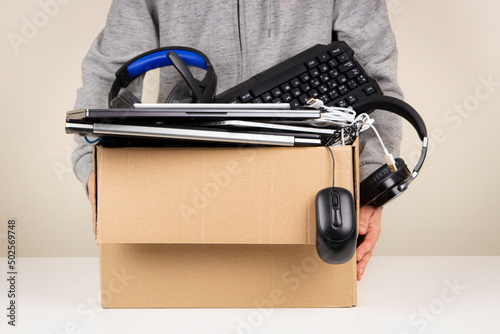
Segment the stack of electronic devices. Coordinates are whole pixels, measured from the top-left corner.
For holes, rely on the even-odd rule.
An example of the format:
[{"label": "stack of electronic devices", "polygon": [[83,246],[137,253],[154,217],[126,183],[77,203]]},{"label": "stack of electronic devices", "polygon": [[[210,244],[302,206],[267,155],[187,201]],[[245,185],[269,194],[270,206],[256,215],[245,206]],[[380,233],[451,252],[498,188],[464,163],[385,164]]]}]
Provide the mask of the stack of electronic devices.
[{"label": "stack of electronic devices", "polygon": [[[136,57],[122,67],[117,73],[117,78],[110,94],[110,103],[108,109],[83,109],[66,112],[66,132],[108,139],[112,138],[145,139],[169,143],[217,145],[221,143],[288,146],[313,146],[352,142],[361,128],[361,121],[351,107],[367,98],[383,95],[375,80],[368,76],[353,56],[353,51],[343,42],[335,42],[329,45],[317,45],[257,75],[227,91],[215,96],[215,84],[206,81],[216,81],[215,75],[208,59],[200,52],[193,49],[179,47],[156,49]],[[118,97],[117,91],[127,86],[133,80],[150,69],[172,64],[182,75],[188,86],[189,95],[195,95],[194,99],[187,101],[199,103],[166,103],[146,104],[133,97],[126,103],[112,103],[111,99]],[[203,81],[194,81],[186,65],[205,69],[208,73]],[[204,90],[199,98],[195,98],[197,89]],[[168,102],[187,102],[178,98]]]},{"label": "stack of electronic devices", "polygon": [[[66,132],[98,137],[109,142],[110,146],[136,145],[214,146],[227,145],[323,146],[352,143],[360,132],[372,127],[382,146],[387,163],[367,177],[360,185],[360,205],[381,206],[399,196],[417,176],[425,158],[428,140],[424,122],[413,108],[399,99],[384,96],[376,81],[365,73],[362,67],[354,58],[354,53],[345,42],[335,42],[329,45],[317,45],[253,77],[231,89],[215,96],[216,78],[214,70],[207,57],[202,53],[191,48],[177,47],[156,49],[140,55],[122,66],[118,71],[109,95],[109,109],[84,109],[71,111],[66,114]],[[356,240],[353,197],[348,191],[333,185],[321,191],[316,198],[317,220],[317,250],[321,258],[328,263],[342,263],[348,261],[355,252]],[[422,141],[422,154],[412,173],[401,158],[395,159],[387,150],[367,113],[375,109],[382,109],[401,116],[412,124]],[[145,104],[128,91],[117,94],[134,80],[151,69],[172,65],[185,80],[173,88],[165,103]],[[206,71],[205,77],[200,82],[193,77],[187,66],[197,67]]]},{"label": "stack of electronic devices", "polygon": [[[179,142],[193,141],[200,142],[290,146],[308,146],[331,145],[339,141],[352,142],[356,129],[353,121],[325,119],[321,117],[322,111],[314,108],[304,108],[292,109],[289,104],[284,103],[268,105],[226,104],[212,103],[210,104],[166,104],[136,105],[136,109],[89,109],[77,110],[67,113],[66,132],[105,137],[117,137],[162,139]],[[346,116],[354,115],[353,111],[346,110]],[[312,104],[319,101],[311,99]]]}]

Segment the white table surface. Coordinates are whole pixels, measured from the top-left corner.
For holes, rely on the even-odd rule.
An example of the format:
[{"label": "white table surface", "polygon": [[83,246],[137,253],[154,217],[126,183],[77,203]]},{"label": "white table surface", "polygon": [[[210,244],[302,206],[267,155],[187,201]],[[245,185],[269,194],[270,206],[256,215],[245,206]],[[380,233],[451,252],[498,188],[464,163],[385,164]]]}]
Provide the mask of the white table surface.
[{"label": "white table surface", "polygon": [[[15,328],[7,325],[7,281],[3,278],[1,284],[1,333],[44,333],[51,334],[94,333],[222,333],[385,333],[404,334],[427,333],[499,333],[500,307],[500,256],[490,257],[373,257],[363,279],[358,285],[358,307],[348,309],[225,309],[101,309],[98,302],[99,294],[99,270],[97,258],[18,258],[18,273],[17,324]],[[2,268],[6,268],[6,258],[0,258]]]}]

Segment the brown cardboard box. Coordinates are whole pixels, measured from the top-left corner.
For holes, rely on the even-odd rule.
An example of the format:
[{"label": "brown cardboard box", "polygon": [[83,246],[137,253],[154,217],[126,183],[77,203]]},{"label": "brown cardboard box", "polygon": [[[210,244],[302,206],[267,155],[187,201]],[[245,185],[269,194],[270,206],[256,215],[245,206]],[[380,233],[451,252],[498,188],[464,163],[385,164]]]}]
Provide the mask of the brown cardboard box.
[{"label": "brown cardboard box", "polygon": [[[349,307],[356,305],[356,263],[354,257],[350,262],[340,265],[330,265],[320,261],[315,248],[315,197],[318,191],[331,185],[332,162],[328,150],[324,147],[192,148],[110,148],[96,147],[95,152],[96,199],[97,211],[96,236],[99,246],[102,304],[104,308],[167,307]],[[357,196],[357,151],[355,146],[333,148],[335,159],[335,185],[347,188]]]}]

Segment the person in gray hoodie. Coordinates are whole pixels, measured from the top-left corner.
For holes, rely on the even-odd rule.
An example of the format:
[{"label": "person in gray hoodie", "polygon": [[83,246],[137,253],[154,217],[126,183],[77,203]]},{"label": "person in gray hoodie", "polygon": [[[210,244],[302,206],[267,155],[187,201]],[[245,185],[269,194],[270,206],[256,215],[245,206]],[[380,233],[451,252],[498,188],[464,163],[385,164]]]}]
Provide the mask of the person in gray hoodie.
[{"label": "person in gray hoodie", "polygon": [[[222,92],[260,72],[316,44],[329,44],[332,40],[332,32],[354,50],[356,58],[370,75],[376,79],[386,95],[402,98],[403,94],[397,82],[397,50],[387,11],[385,0],[217,0],[183,1],[151,0],[113,0],[110,8],[105,26],[91,46],[82,63],[82,87],[78,89],[75,108],[106,108],[108,92],[114,80],[116,70],[123,64],[137,55],[155,48],[169,46],[186,46],[202,51],[211,60],[218,77],[217,91]],[[380,234],[381,224],[381,208],[364,206],[360,208],[359,233],[365,236],[363,243],[357,247],[357,274],[360,281]],[[373,131],[365,131],[360,138],[360,180],[364,179],[385,163],[384,154]],[[74,137],[78,145],[73,153],[72,158],[75,174],[89,192],[89,199],[93,201],[92,146],[79,135]],[[377,109],[371,116],[375,119],[377,128],[387,148],[394,156],[398,156],[401,137],[401,122],[398,116]],[[181,80],[180,76],[161,69],[160,74],[160,87],[158,101],[164,101],[173,86]],[[136,80],[128,87],[136,96],[141,97],[142,80]]]}]

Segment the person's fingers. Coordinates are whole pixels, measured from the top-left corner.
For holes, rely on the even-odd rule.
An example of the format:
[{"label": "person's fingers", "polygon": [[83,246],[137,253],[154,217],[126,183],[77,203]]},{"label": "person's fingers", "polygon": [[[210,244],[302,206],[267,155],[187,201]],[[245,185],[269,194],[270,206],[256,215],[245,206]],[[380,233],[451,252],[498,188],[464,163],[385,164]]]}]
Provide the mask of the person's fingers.
[{"label": "person's fingers", "polygon": [[[373,251],[380,235],[381,231],[381,208],[365,207],[360,208],[360,223],[361,225],[361,218],[368,221],[366,229],[361,242],[356,251],[357,255],[357,261],[361,261],[365,254],[369,252]],[[362,208],[366,208],[363,213],[363,218],[362,217],[361,210]]]},{"label": "person's fingers", "polygon": [[360,281],[365,271],[367,265],[373,253],[372,251],[368,251],[363,257],[357,264],[357,280]]},{"label": "person's fingers", "polygon": [[367,233],[368,227],[369,222],[375,208],[370,206],[364,206],[360,207],[359,228],[359,234],[363,235]]},{"label": "person's fingers", "polygon": [[357,251],[357,261],[361,261],[365,255],[366,254],[370,252],[374,249],[379,237],[380,233],[381,232],[379,227],[372,225],[370,225],[368,231],[364,237],[364,241],[358,246]]}]

